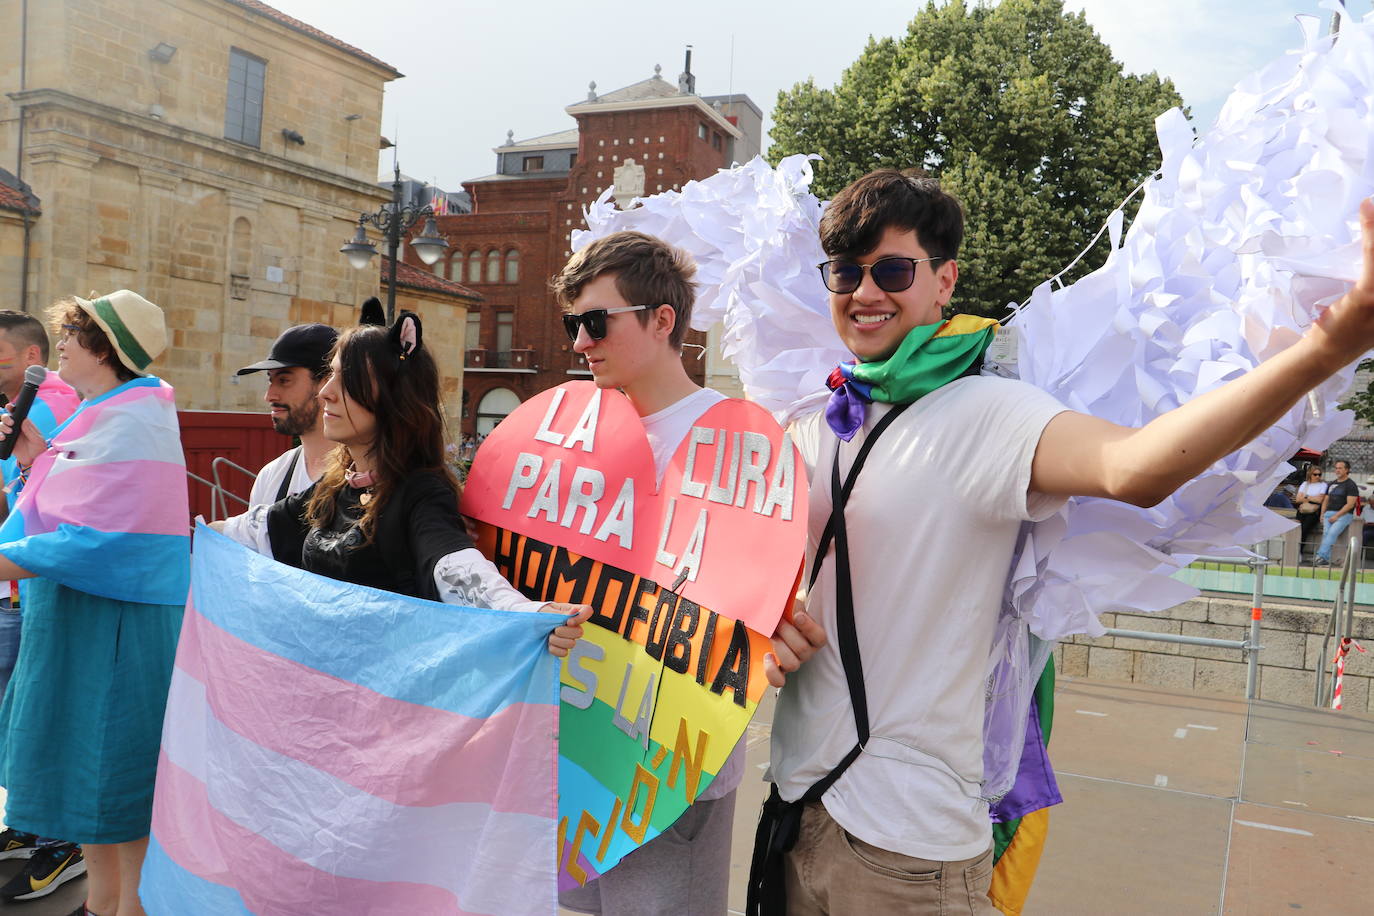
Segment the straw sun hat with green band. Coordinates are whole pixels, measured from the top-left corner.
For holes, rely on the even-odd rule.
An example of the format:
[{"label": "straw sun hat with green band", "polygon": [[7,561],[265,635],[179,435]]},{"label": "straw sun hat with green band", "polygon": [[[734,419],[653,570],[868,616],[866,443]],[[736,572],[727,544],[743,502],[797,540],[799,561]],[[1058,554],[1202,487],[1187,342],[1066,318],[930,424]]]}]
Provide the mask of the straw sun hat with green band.
[{"label": "straw sun hat with green band", "polygon": [[118,290],[109,294],[89,300],[74,297],[75,301],[96,323],[105,333],[121,362],[134,373],[141,375],[166,346],[167,336],[164,315],[161,309],[137,293],[127,290]]}]

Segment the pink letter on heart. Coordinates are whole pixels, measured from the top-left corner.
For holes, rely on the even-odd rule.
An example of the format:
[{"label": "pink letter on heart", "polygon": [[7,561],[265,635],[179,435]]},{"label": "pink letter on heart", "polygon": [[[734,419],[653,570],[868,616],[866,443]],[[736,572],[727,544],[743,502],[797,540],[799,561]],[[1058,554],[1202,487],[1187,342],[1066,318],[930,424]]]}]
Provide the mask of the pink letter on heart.
[{"label": "pink letter on heart", "polygon": [[765,409],[748,402],[733,399],[712,406],[694,425],[665,472],[661,488],[656,485],[652,453],[639,418],[624,395],[584,382],[569,382],[530,399],[505,418],[483,443],[465,486],[462,508],[472,518],[570,550],[670,587],[680,579],[679,595],[770,635],[789,604],[806,537],[807,485],[795,447]]}]

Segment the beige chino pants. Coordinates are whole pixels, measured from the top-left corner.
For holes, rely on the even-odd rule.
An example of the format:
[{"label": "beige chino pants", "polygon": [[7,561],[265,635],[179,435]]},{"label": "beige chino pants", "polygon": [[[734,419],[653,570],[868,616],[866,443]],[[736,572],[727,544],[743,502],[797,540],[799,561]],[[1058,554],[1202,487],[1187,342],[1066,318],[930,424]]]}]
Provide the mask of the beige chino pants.
[{"label": "beige chino pants", "polygon": [[988,896],[993,866],[992,850],[966,861],[942,862],[913,858],[868,844],[847,833],[828,814],[821,803],[809,803],[803,813],[799,838],[793,850],[786,855],[784,867],[789,916],[874,916],[878,914],[916,914],[920,916],[998,916]]}]

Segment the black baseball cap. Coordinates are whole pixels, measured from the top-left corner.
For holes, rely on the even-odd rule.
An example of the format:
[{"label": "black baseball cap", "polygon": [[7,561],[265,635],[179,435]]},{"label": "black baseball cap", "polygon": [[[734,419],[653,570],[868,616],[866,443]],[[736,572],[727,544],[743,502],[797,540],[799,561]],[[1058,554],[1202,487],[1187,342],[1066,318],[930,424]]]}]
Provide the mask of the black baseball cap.
[{"label": "black baseball cap", "polygon": [[325,368],[328,356],[338,337],[338,331],[330,326],[316,323],[294,326],[283,332],[272,345],[268,358],[238,370],[236,374],[240,376],[254,372],[285,368],[304,367],[316,373]]}]

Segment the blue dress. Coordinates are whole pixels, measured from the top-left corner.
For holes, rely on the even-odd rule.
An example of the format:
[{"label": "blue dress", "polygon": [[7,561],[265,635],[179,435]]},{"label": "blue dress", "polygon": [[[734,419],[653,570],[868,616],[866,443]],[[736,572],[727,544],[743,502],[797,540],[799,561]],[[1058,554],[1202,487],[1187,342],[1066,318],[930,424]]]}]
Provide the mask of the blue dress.
[{"label": "blue dress", "polygon": [[189,532],[185,468],[172,389],[157,378],[144,375],[87,400],[53,433],[47,450],[35,458],[22,495],[0,529],[0,554],[34,575],[25,584],[19,656],[0,711],[0,782],[8,790],[7,821],[16,829],[71,842],[109,844],[148,836],[162,722],[189,581]]},{"label": "blue dress", "polygon": [[119,843],[148,836],[163,717],[184,606],[120,601],[81,592],[40,577],[26,581],[20,655],[0,710],[0,782],[8,791],[5,819],[15,829],[77,843]]}]

